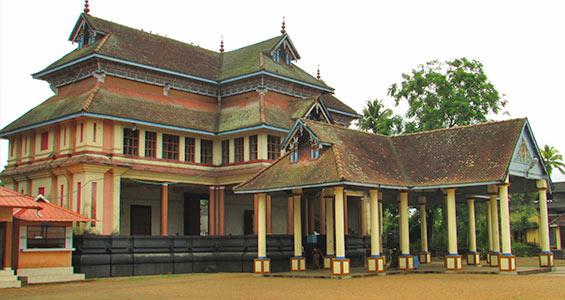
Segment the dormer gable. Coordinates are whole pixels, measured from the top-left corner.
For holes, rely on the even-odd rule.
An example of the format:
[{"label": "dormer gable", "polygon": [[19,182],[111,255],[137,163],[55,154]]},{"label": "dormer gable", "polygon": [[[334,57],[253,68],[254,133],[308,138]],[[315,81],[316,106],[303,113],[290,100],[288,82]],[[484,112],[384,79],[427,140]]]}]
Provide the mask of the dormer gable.
[{"label": "dormer gable", "polygon": [[273,47],[269,53],[271,57],[275,62],[283,64],[290,65],[294,62],[301,58],[297,51],[288,34],[284,34],[279,42]]},{"label": "dormer gable", "polygon": [[513,154],[508,171],[510,175],[522,177],[530,179],[548,179],[549,177],[542,155],[536,142],[529,124],[530,123],[526,121],[515,146]]},{"label": "dormer gable", "polygon": [[79,17],[69,37],[69,41],[73,42],[78,44],[78,48],[84,48],[92,45],[105,36],[107,33],[98,30],[89,22],[86,14],[82,13]]}]

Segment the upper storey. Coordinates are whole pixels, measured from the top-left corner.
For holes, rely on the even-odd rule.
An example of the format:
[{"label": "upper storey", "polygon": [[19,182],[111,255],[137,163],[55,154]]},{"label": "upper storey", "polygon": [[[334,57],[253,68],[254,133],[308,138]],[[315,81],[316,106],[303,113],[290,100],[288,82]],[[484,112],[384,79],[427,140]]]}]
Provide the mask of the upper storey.
[{"label": "upper storey", "polygon": [[77,64],[92,59],[96,59],[123,64],[216,85],[223,84],[255,76],[263,75],[290,81],[299,84],[324,92],[333,92],[332,88],[301,69],[293,63],[300,57],[290,38],[286,33],[268,40],[225,53],[208,50],[200,47],[91,16],[83,13],[79,18],[71,33],[69,40],[78,44],[78,48],[32,76],[52,82],[53,74]]}]

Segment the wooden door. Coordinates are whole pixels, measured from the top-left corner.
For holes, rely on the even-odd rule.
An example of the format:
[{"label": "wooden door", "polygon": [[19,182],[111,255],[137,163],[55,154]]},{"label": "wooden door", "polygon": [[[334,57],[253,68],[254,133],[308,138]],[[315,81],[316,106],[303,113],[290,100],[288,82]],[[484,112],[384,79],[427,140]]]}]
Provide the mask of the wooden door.
[{"label": "wooden door", "polygon": [[130,235],[151,235],[151,206],[135,205],[131,205],[130,212]]},{"label": "wooden door", "polygon": [[200,209],[200,195],[188,194],[188,193],[184,195],[184,211],[183,215],[184,223],[184,235],[200,235],[200,225],[201,227],[200,220],[201,216]]}]

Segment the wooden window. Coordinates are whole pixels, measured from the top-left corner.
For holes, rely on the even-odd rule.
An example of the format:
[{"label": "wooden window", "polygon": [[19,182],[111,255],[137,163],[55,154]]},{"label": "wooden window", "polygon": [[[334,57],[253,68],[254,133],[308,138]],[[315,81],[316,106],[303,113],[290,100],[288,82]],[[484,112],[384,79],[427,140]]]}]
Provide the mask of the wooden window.
[{"label": "wooden window", "polygon": [[281,138],[277,136],[268,135],[268,159],[271,160],[277,160],[280,155],[280,150]]},{"label": "wooden window", "polygon": [[319,149],[317,145],[311,145],[310,148],[311,159],[315,159],[319,158]]},{"label": "wooden window", "polygon": [[230,149],[230,140],[223,140],[221,145],[222,157],[222,164],[227,164],[229,163]]},{"label": "wooden window", "polygon": [[213,162],[213,141],[209,140],[201,140],[201,163],[204,164],[212,164]]},{"label": "wooden window", "polygon": [[299,158],[299,154],[298,147],[296,147],[291,150],[290,159],[291,162],[297,162]]},{"label": "wooden window", "polygon": [[252,161],[256,161],[258,158],[258,139],[257,135],[251,135],[253,136],[249,136],[249,160]]},{"label": "wooden window", "polygon": [[138,130],[134,130],[130,128],[124,128],[123,133],[123,154],[127,156],[138,156],[139,154],[139,132]]},{"label": "wooden window", "polygon": [[235,148],[234,150],[235,158],[235,162],[243,162],[244,160],[244,139],[245,138],[242,137],[234,139],[234,144]]},{"label": "wooden window", "polygon": [[186,137],[188,138],[185,138],[185,161],[190,162],[195,162],[195,139],[190,137]]},{"label": "wooden window", "polygon": [[145,157],[154,158],[156,158],[156,150],[157,136],[156,132],[146,131],[145,134]]},{"label": "wooden window", "polygon": [[66,234],[66,226],[39,225],[27,225],[27,248],[65,248]]},{"label": "wooden window", "polygon": [[38,194],[40,194],[44,196],[45,196],[45,187],[39,187],[38,190]]},{"label": "wooden window", "polygon": [[178,160],[179,158],[179,136],[175,135],[163,134],[162,149],[162,158],[165,159],[174,160]]},{"label": "wooden window", "polygon": [[47,150],[49,146],[49,132],[42,132],[41,135],[41,139],[40,150]]}]

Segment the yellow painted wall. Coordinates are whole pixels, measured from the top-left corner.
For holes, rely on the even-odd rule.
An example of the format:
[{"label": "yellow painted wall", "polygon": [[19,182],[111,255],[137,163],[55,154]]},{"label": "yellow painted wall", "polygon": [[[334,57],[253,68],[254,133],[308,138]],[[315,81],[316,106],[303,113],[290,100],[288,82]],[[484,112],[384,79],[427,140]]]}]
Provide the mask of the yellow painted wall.
[{"label": "yellow painted wall", "polygon": [[24,268],[40,268],[63,267],[71,267],[72,250],[51,251],[36,251],[30,252],[19,250],[18,263],[17,269]]}]

